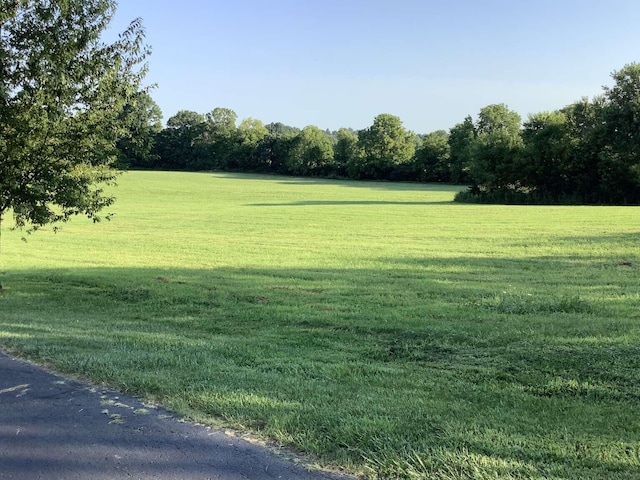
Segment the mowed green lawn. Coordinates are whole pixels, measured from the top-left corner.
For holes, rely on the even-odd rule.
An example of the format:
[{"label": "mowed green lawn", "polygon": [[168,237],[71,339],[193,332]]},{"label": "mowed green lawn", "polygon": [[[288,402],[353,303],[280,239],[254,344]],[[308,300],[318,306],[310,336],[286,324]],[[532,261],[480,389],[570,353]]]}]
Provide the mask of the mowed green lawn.
[{"label": "mowed green lawn", "polygon": [[640,207],[566,207],[463,205],[450,202],[458,187],[427,185],[326,181],[252,175],[129,172],[120,179],[113,221],[96,224],[77,218],[56,234],[42,230],[22,243],[20,233],[3,228],[0,258],[0,345],[38,362],[156,401],[190,418],[238,428],[312,455],[313,461],[372,478],[489,479],[640,479]]}]

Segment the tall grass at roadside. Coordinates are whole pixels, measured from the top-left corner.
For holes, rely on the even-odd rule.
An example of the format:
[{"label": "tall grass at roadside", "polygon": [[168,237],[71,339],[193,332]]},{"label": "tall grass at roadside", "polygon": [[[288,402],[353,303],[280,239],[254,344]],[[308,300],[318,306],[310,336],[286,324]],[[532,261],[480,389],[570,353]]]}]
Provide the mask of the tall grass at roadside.
[{"label": "tall grass at roadside", "polygon": [[130,172],[121,179],[112,222],[95,225],[77,219],[57,234],[40,232],[21,243],[19,232],[3,231],[3,250],[0,254],[0,345],[32,359],[159,402],[188,417],[252,432],[310,454],[320,462],[371,478],[436,479],[481,478],[640,478],[640,232],[638,207],[561,207],[464,205],[451,202],[457,187],[428,185],[329,181],[246,175]]}]

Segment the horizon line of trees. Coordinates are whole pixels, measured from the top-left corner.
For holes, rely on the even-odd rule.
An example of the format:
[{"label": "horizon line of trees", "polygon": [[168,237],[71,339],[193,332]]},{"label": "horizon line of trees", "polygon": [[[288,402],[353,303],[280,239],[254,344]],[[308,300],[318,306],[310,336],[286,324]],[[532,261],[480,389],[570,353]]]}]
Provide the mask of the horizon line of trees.
[{"label": "horizon line of trees", "polygon": [[353,179],[452,183],[470,185],[469,189],[455,197],[459,201],[506,203],[640,204],[640,64],[633,63],[612,74],[614,85],[592,99],[584,98],[559,110],[530,114],[525,122],[504,104],[492,104],[481,109],[475,120],[470,115],[447,131],[439,130],[421,136],[405,129],[399,117],[385,113],[377,116],[370,127],[357,131],[343,127],[337,131],[322,130],[312,125],[300,129],[279,123],[263,124],[259,119],[247,118],[239,122],[233,110],[220,107],[205,115],[184,109],[169,118],[165,128],[161,124],[162,113],[148,93],[142,93],[123,111],[122,118],[130,133],[119,141],[121,163],[128,168],[199,171],[215,170]]}]

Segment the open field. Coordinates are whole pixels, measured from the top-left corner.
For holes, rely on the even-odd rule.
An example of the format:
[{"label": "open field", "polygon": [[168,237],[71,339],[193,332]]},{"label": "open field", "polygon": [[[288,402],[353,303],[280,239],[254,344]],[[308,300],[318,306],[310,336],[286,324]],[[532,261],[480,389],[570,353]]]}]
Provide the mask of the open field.
[{"label": "open field", "polygon": [[458,188],[447,186],[329,181],[245,175],[130,172],[119,181],[114,221],[94,225],[78,218],[57,233],[39,232],[22,242],[19,233],[3,228],[0,258],[0,345],[31,359],[158,401],[184,415],[249,431],[314,455],[320,464],[337,466],[370,478],[640,479],[640,207],[467,206],[450,202]]}]

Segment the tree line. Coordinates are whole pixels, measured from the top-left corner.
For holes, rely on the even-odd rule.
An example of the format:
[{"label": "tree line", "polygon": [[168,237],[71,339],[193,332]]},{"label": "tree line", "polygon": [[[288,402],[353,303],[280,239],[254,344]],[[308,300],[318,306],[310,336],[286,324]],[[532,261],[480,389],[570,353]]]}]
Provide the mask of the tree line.
[{"label": "tree line", "polygon": [[206,114],[183,110],[168,119],[166,127],[161,126],[161,112],[148,93],[141,93],[123,112],[122,121],[129,126],[130,133],[119,141],[121,163],[131,168],[179,170],[220,170],[355,179],[454,183],[470,185],[469,189],[459,194],[456,200],[478,202],[539,203],[639,204],[640,197],[640,64],[631,64],[612,74],[615,84],[593,99],[584,98],[557,111],[532,114],[523,122],[520,115],[503,104],[489,105],[481,109],[475,119],[469,116],[447,131],[441,129],[421,136],[405,129],[399,117],[385,113],[377,116],[370,127],[357,131],[345,128],[335,131],[322,130],[314,125],[300,129],[279,123],[263,124],[260,120],[249,118],[239,122],[235,112],[227,108],[217,108]]}]

